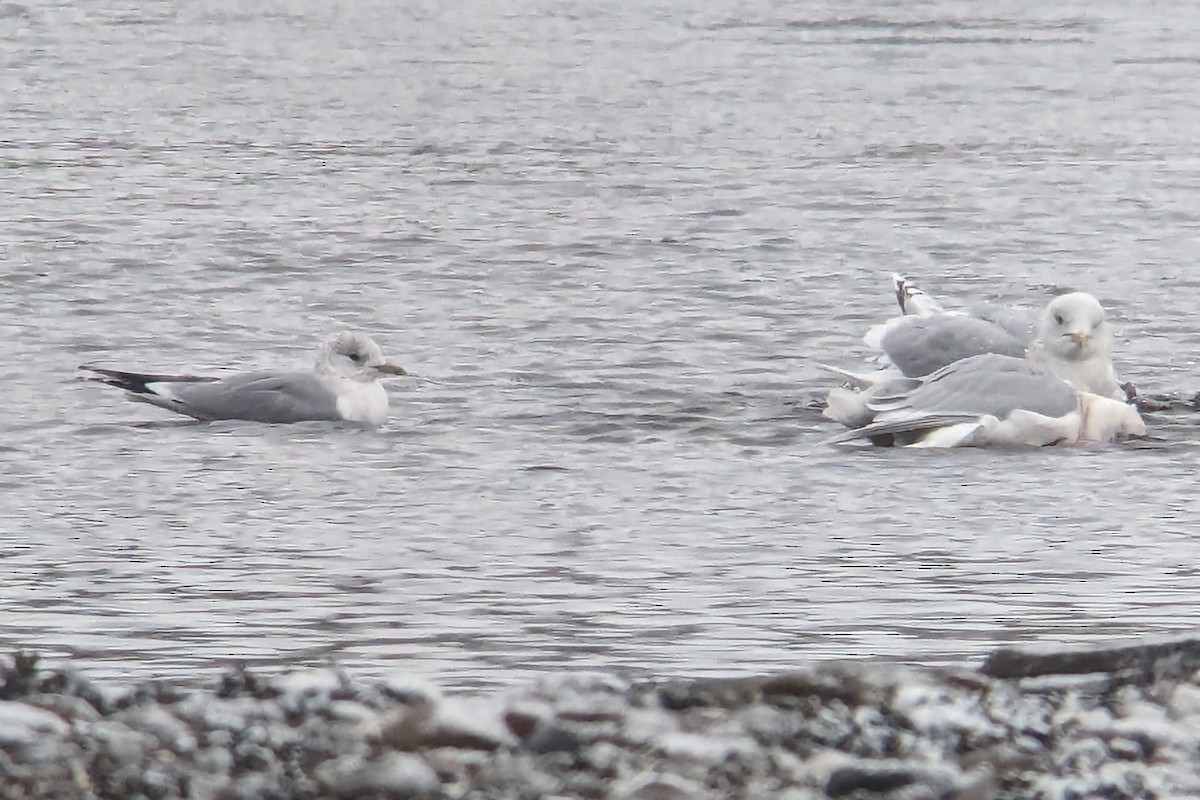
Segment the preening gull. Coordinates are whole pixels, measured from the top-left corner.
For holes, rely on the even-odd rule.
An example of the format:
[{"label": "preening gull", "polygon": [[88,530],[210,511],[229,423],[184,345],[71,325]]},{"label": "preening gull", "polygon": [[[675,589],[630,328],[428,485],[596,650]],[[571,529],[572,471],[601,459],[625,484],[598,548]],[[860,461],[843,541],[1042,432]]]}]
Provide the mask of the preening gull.
[{"label": "preening gull", "polygon": [[1021,311],[987,304],[976,304],[963,311],[948,311],[936,300],[901,275],[893,274],[892,279],[901,315],[871,327],[864,338],[866,344],[881,354],[880,359],[907,377],[921,377],[960,359],[984,353],[998,353],[1015,356],[1025,356],[1034,333],[1033,318]]},{"label": "preening gull", "polygon": [[385,360],[381,349],[371,338],[361,332],[342,332],[323,341],[318,348],[312,371],[242,373],[226,377],[171,376],[83,366],[98,376],[92,379],[126,390],[127,397],[201,420],[242,420],[271,423],[287,423],[322,420],[341,420],[379,427],[387,417],[388,395],[379,381],[381,376],[407,374],[403,368]]},{"label": "preening gull", "polygon": [[1044,366],[1031,360],[996,354],[982,354],[962,359],[923,378],[896,378],[879,383],[862,392],[832,389],[826,414],[853,428],[827,441],[837,443],[866,438],[875,444],[918,447],[1073,444],[1109,441],[1121,435],[1144,435],[1145,427],[1135,408],[1121,401],[1076,389]]},{"label": "preening gull", "polygon": [[864,386],[895,376],[922,377],[963,358],[990,352],[1016,357],[1027,356],[1053,371],[1077,389],[1115,399],[1129,399],[1129,394],[1119,382],[1112,364],[1113,336],[1103,308],[1095,297],[1082,291],[1054,297],[1032,323],[1021,311],[981,305],[970,312],[946,312],[939,303],[899,275],[893,275],[897,299],[903,314],[871,328],[864,339],[890,368],[875,374],[851,373],[836,369],[831,370]]},{"label": "preening gull", "polygon": [[989,303],[971,302],[964,310],[947,310],[936,300],[903,276],[893,272],[891,276],[898,304],[903,315],[927,317],[942,314],[971,317],[990,322],[1002,328],[1017,339],[1027,342],[1033,338],[1037,319],[1036,312]]},{"label": "preening gull", "polygon": [[959,314],[939,313],[926,316],[906,315],[893,318],[871,329],[865,338],[866,343],[883,354],[887,361],[903,375],[909,377],[921,377],[963,358],[984,353],[997,353],[1022,358],[1026,353],[1028,344],[993,322],[975,317]]}]

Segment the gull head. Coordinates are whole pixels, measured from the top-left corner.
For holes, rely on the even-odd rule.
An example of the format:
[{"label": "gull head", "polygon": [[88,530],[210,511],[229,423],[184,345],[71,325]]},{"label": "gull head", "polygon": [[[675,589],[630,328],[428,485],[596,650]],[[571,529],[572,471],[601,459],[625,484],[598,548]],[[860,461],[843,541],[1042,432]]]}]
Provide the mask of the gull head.
[{"label": "gull head", "polygon": [[1112,333],[1107,323],[1104,309],[1094,296],[1083,292],[1074,292],[1057,297],[1049,303],[1043,312],[1039,324],[1037,341],[1041,348],[1060,359],[1068,361],[1085,360],[1110,354],[1112,349]]},{"label": "gull head", "polygon": [[384,358],[381,348],[366,334],[354,331],[346,331],[335,335],[323,341],[318,349],[315,366],[317,372],[360,382],[370,382],[387,375],[407,375],[406,371],[399,365],[389,362]]}]

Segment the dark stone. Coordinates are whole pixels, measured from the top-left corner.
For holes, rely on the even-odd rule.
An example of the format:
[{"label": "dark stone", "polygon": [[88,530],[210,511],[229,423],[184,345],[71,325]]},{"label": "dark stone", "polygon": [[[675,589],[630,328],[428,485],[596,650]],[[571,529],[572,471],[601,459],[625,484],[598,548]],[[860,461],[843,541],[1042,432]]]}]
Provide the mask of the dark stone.
[{"label": "dark stone", "polygon": [[808,672],[789,673],[761,679],[760,688],[763,702],[782,708],[796,708],[798,700],[817,699],[823,702],[837,700],[851,706],[861,705],[872,701],[878,693],[879,680],[872,681],[857,664],[834,664]]},{"label": "dark stone", "polygon": [[1138,731],[1132,731],[1112,738],[1108,743],[1110,752],[1116,757],[1127,760],[1144,761],[1153,757],[1157,748],[1152,738],[1144,732]]},{"label": "dark stone", "polygon": [[510,709],[505,713],[503,718],[506,725],[511,732],[520,739],[525,739],[537,729],[541,718],[537,715],[516,709]]},{"label": "dark stone", "polygon": [[698,680],[694,681],[671,681],[657,688],[658,701],[663,708],[675,711],[681,711],[693,708],[708,707],[733,708],[740,707],[754,702],[758,696],[757,688],[752,682],[744,680]]},{"label": "dark stone", "polygon": [[1047,675],[1081,675],[1095,673],[1120,673],[1125,680],[1137,683],[1147,683],[1161,678],[1186,676],[1200,667],[1200,639],[1177,639],[1146,643],[1142,641],[1116,644],[1107,647],[1065,648],[1004,648],[989,655],[979,670],[992,678],[1009,679],[1035,677]]},{"label": "dark stone", "polygon": [[273,752],[265,746],[247,741],[238,744],[233,751],[236,769],[245,772],[258,772],[263,771],[270,767],[276,759]]},{"label": "dark stone", "polygon": [[825,791],[830,797],[837,798],[860,790],[875,793],[886,793],[910,785],[917,781],[918,776],[913,768],[902,764],[859,762],[834,769],[826,784]]},{"label": "dark stone", "polygon": [[580,751],[584,744],[583,740],[576,734],[560,726],[552,724],[541,724],[524,743],[533,752],[541,754],[558,752],[569,753],[576,753]]},{"label": "dark stone", "polygon": [[0,687],[0,699],[9,700],[19,699],[31,693],[36,689],[39,657],[36,653],[18,651],[13,656],[12,666],[4,671],[3,678],[3,683]]},{"label": "dark stone", "polygon": [[277,696],[279,692],[269,681],[260,679],[251,673],[244,663],[239,663],[221,675],[214,693],[218,698],[229,699],[248,696],[258,699],[265,699]]}]

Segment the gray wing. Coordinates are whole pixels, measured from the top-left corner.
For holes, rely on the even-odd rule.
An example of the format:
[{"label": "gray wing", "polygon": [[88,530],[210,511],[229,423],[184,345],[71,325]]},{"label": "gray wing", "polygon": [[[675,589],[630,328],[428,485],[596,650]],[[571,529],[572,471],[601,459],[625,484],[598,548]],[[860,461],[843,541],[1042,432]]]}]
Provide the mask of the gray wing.
[{"label": "gray wing", "polygon": [[937,314],[929,317],[908,316],[900,318],[883,336],[880,343],[882,350],[901,373],[911,377],[924,376],[964,358],[985,353],[998,353],[1019,358],[1025,354],[1026,343],[1018,339],[1002,326],[989,321],[967,316],[948,314]]},{"label": "gray wing", "polygon": [[170,384],[166,391],[157,391],[154,400],[147,397],[140,398],[172,410],[203,420],[233,419],[272,423],[288,423],[315,420],[341,420],[336,405],[337,395],[311,373],[250,373],[207,383]]},{"label": "gray wing", "polygon": [[1017,340],[1027,345],[1032,342],[1036,333],[1039,316],[1039,312],[1011,308],[987,304],[977,304],[970,307],[970,313],[975,317],[992,323],[1002,328]]},{"label": "gray wing", "polygon": [[984,354],[959,361],[929,376],[919,388],[907,394],[905,398],[907,409],[922,414],[989,414],[1003,419],[1017,408],[1056,418],[1066,415],[1077,407],[1079,397],[1071,386],[1047,370],[1024,359],[994,354]]},{"label": "gray wing", "polygon": [[938,428],[960,423],[977,421],[980,416],[971,414],[924,414],[906,418],[871,423],[836,435],[825,440],[824,444],[836,444],[848,442],[858,439],[870,439],[874,443],[886,446],[909,443],[913,439],[905,434],[917,434]]},{"label": "gray wing", "polygon": [[866,403],[868,409],[875,413],[873,422],[834,437],[828,442],[838,443],[866,437],[877,444],[903,444],[911,442],[914,434],[954,424],[979,421],[984,414],[1005,420],[1017,409],[1035,412],[1051,418],[1059,418],[1074,411],[1078,404],[1077,394],[1068,384],[1047,371],[1023,359],[994,354],[983,354],[958,361],[928,377],[915,389],[907,390],[897,382],[894,391],[881,392]]}]

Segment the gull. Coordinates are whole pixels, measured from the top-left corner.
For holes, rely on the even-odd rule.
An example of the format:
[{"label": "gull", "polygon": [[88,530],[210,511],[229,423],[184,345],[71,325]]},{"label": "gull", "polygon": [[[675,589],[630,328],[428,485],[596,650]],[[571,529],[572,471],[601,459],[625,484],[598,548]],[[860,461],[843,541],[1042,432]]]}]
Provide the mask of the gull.
[{"label": "gull", "polygon": [[1037,361],[998,354],[982,354],[961,359],[923,378],[895,378],[881,382],[860,393],[838,388],[830,392],[829,410],[852,429],[826,441],[835,444],[864,438],[875,444],[914,447],[948,447],[1002,445],[1068,445],[1108,442],[1120,436],[1144,436],[1146,428],[1136,409],[1123,401],[1077,389]]},{"label": "gull", "polygon": [[1015,356],[1025,355],[1033,334],[1031,318],[1022,312],[986,304],[978,304],[965,311],[947,311],[940,303],[903,276],[893,273],[892,279],[901,315],[871,327],[864,338],[865,344],[880,353],[880,360],[908,377],[920,377],[967,356],[991,352]]},{"label": "gull", "polygon": [[1120,384],[1112,364],[1113,335],[1103,307],[1095,297],[1085,292],[1073,292],[1055,297],[1046,305],[1032,326],[1020,312],[985,306],[971,313],[947,312],[938,303],[901,276],[893,275],[898,302],[904,313],[870,329],[864,339],[890,367],[873,373],[855,373],[831,367],[825,368],[863,387],[898,376],[922,377],[963,358],[990,352],[1016,357],[1027,356],[1045,366],[1079,390],[1119,400],[1131,400],[1136,393],[1132,386]]},{"label": "gull", "polygon": [[266,371],[243,373],[223,377],[168,375],[126,371],[83,365],[82,369],[95,373],[94,380],[123,389],[129,399],[150,404],[200,420],[242,420],[270,423],[289,423],[320,420],[348,421],[378,428],[387,417],[388,395],[379,380],[383,376],[408,374],[403,368],[385,360],[380,347],[362,332],[347,331],[329,337],[318,346],[312,371]]},{"label": "gull", "polygon": [[907,315],[895,317],[870,329],[864,339],[865,343],[882,354],[882,360],[906,377],[921,377],[962,358],[983,353],[997,353],[1017,357],[1026,355],[1028,343],[991,321],[958,313],[939,312],[931,315]]},{"label": "gull", "polygon": [[1029,349],[1030,360],[1047,368],[1078,390],[1125,401],[1129,398],[1129,391],[1118,381],[1112,361],[1114,335],[1107,322],[1105,311],[1095,296],[1082,292],[1074,292],[1056,297],[1047,305],[1040,318],[1036,336]]}]

